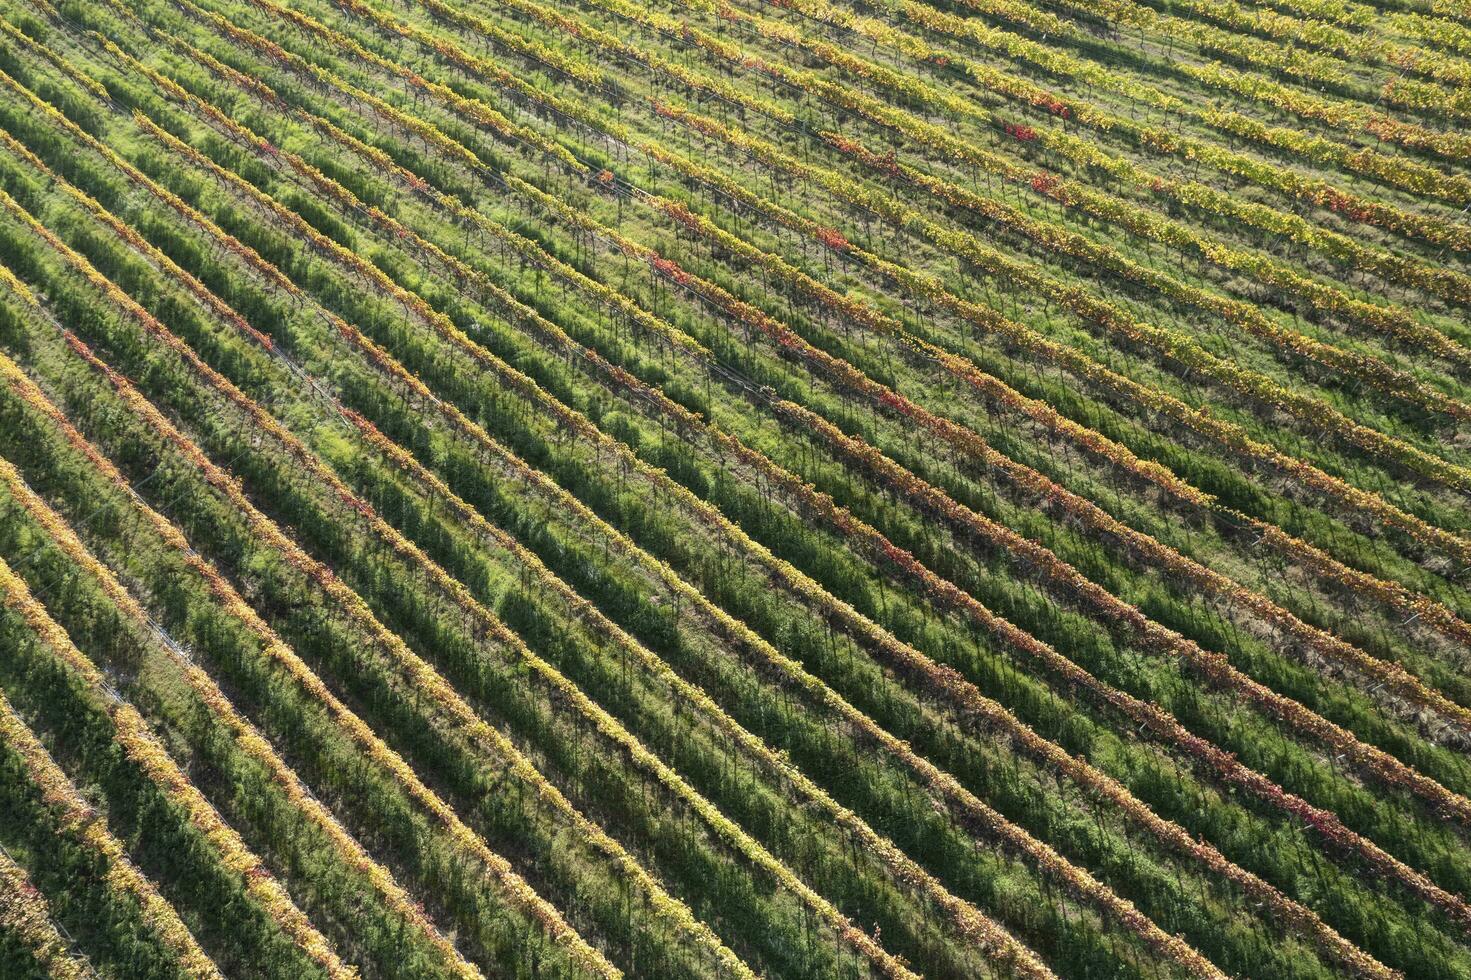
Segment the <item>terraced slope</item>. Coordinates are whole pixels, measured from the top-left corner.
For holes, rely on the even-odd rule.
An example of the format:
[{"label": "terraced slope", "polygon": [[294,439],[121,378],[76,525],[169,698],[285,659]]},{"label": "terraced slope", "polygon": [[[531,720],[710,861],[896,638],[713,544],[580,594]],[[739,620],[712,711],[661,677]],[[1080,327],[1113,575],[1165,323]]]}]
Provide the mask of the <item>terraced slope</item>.
[{"label": "terraced slope", "polygon": [[7,977],[1270,977],[1471,978],[1471,9],[1455,0],[1184,2],[1089,0],[0,0],[0,973]]}]

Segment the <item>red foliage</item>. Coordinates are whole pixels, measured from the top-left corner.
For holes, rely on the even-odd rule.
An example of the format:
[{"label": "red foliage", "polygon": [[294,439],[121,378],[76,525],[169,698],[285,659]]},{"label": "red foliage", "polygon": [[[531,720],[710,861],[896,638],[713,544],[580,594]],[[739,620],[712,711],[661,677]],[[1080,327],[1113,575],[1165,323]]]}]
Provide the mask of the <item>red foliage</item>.
[{"label": "red foliage", "polygon": [[910,413],[909,403],[895,393],[889,390],[885,390],[879,394],[879,400],[886,406],[904,415],[908,416]]},{"label": "red foliage", "polygon": [[1346,195],[1334,189],[1326,189],[1319,196],[1319,203],[1333,212],[1344,215],[1352,220],[1359,222],[1370,222],[1373,216],[1370,209]]},{"label": "red foliage", "polygon": [[1071,118],[1071,110],[1064,102],[1046,94],[1041,94],[1034,99],[1032,103],[1053,115],[1064,119]]},{"label": "red foliage", "polygon": [[839,232],[835,228],[823,227],[817,231],[816,236],[820,242],[829,248],[841,252],[846,252],[851,246],[850,242]]},{"label": "red foliage", "polygon": [[682,285],[687,285],[692,281],[692,277],[675,262],[669,259],[657,256],[650,256],[650,262],[654,269]]}]

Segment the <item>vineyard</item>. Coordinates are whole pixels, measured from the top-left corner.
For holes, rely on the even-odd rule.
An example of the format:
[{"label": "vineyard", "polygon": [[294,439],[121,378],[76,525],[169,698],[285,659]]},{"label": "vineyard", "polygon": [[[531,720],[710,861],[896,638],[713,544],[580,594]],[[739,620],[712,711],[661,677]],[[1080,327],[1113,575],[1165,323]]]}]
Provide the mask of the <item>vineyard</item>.
[{"label": "vineyard", "polygon": [[1471,3],[1442,0],[0,0],[0,978],[963,978],[1471,980]]}]

